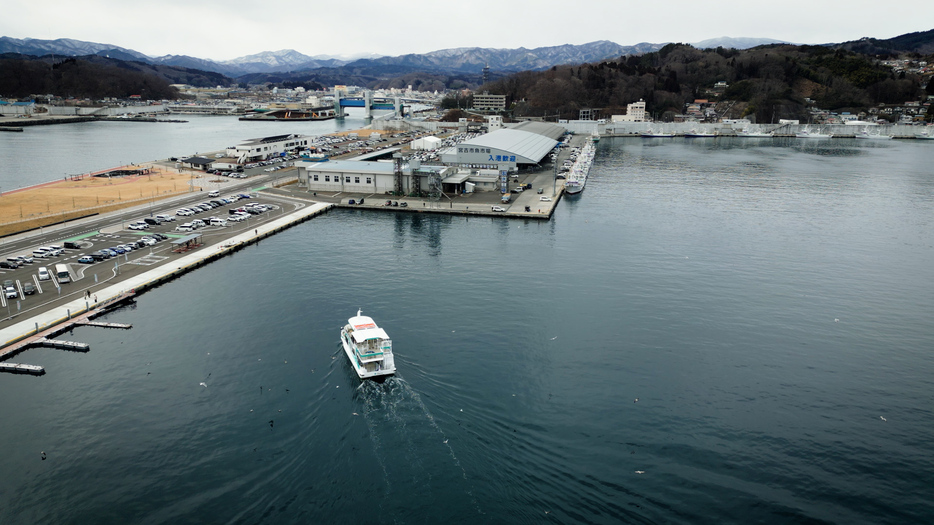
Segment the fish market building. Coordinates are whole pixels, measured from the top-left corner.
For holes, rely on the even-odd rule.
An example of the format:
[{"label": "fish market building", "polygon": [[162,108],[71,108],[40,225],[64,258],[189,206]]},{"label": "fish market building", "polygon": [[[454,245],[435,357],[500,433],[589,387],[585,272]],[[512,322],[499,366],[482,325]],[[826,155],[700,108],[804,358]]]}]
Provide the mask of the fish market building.
[{"label": "fish market building", "polygon": [[465,168],[482,169],[494,169],[514,171],[520,167],[538,165],[557,145],[559,140],[565,133],[565,129],[558,125],[540,122],[527,121],[511,127],[497,130],[463,142],[441,153],[441,160],[445,165]]}]

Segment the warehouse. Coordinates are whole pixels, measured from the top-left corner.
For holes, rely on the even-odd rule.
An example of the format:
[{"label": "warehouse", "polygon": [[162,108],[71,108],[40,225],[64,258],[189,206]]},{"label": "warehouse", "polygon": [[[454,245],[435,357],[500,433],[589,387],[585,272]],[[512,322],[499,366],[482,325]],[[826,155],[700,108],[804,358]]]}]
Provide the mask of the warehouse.
[{"label": "warehouse", "polygon": [[552,124],[537,122],[524,122],[517,125],[488,133],[463,142],[441,153],[441,160],[445,165],[458,167],[514,170],[520,167],[538,165],[555,147],[565,131],[562,127]]},{"label": "warehouse", "polygon": [[[381,194],[397,190],[394,166],[393,162],[376,162],[332,160],[323,162],[299,161],[294,163],[298,170],[299,183],[310,192],[340,192],[362,194]],[[415,191],[424,192],[428,191],[433,176],[438,182],[455,173],[456,169],[439,166],[422,166],[417,161],[403,164],[401,172],[401,185],[403,193],[409,194]]]}]

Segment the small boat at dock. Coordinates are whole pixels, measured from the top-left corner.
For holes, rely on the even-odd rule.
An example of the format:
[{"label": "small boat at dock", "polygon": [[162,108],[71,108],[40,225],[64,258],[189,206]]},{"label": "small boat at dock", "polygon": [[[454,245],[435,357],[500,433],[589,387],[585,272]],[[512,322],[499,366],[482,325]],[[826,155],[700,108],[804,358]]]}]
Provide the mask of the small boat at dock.
[{"label": "small boat at dock", "polygon": [[667,133],[659,131],[649,130],[640,134],[641,137],[646,138],[671,138],[675,136],[674,133]]},{"label": "small boat at dock", "polygon": [[373,378],[392,375],[395,373],[394,357],[392,351],[392,342],[387,333],[376,325],[372,318],[362,315],[362,311],[358,310],[357,315],[349,319],[347,324],[341,329],[341,341],[346,354],[358,376],[362,379]]}]

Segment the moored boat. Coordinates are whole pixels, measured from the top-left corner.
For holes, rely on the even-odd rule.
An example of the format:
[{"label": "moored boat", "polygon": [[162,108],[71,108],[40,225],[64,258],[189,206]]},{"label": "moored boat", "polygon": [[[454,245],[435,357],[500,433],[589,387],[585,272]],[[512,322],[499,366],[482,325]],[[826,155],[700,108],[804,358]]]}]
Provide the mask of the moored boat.
[{"label": "moored boat", "polygon": [[583,190],[585,185],[585,181],[581,181],[580,179],[568,179],[565,183],[565,192],[570,195],[580,194]]},{"label": "moored boat", "polygon": [[883,135],[879,131],[872,133],[865,129],[859,133],[855,135],[857,139],[883,140],[890,140],[894,137],[891,135]]},{"label": "moored boat", "polygon": [[671,138],[675,136],[674,133],[667,133],[659,131],[649,130],[640,134],[641,137],[646,138]]},{"label": "moored boat", "polygon": [[328,120],[336,118],[336,113],[334,109],[329,107],[320,107],[307,110],[297,110],[279,109],[263,112],[258,111],[253,113],[248,114],[239,118],[240,121],[309,121]]},{"label": "moored boat", "polygon": [[346,354],[358,376],[362,379],[373,378],[392,375],[395,373],[394,357],[392,351],[392,342],[387,333],[376,325],[372,318],[365,316],[358,310],[357,315],[349,319],[347,324],[341,329],[341,341]]}]

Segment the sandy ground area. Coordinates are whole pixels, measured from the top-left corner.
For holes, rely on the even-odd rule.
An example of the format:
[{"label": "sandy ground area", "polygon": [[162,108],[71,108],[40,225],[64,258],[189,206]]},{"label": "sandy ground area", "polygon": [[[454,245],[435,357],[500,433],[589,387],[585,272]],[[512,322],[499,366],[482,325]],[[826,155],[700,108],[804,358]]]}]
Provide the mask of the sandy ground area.
[{"label": "sandy ground area", "polygon": [[103,213],[188,192],[192,186],[195,191],[199,191],[204,179],[194,179],[189,171],[182,172],[161,166],[144,165],[123,167],[128,169],[151,168],[150,174],[108,178],[87,176],[82,178],[50,182],[28,188],[3,193],[0,197],[0,235],[6,235],[97,213]]}]

